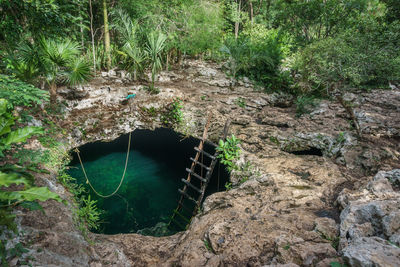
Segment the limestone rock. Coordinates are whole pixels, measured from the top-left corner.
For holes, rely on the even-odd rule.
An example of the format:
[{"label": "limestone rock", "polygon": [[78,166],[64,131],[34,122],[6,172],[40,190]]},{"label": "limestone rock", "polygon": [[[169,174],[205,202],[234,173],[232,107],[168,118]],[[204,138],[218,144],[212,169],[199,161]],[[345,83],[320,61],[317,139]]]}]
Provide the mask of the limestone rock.
[{"label": "limestone rock", "polygon": [[58,94],[59,94],[69,100],[78,100],[83,99],[89,96],[88,90],[86,90],[86,88],[82,86],[78,86],[74,88],[64,87],[60,88],[57,90]]},{"label": "limestone rock", "polygon": [[317,218],[315,221],[315,231],[322,234],[327,238],[333,239],[339,235],[339,229],[338,225],[334,220],[330,218],[323,217],[321,218]]},{"label": "limestone rock", "polygon": [[383,178],[385,178],[392,184],[398,186],[400,186],[400,169],[393,169],[395,170],[385,172],[383,171],[379,172],[374,178],[374,180],[379,180]]},{"label": "limestone rock", "polygon": [[358,267],[365,266],[390,267],[395,267],[399,266],[400,260],[400,248],[392,245],[383,239],[378,237],[361,237],[355,239],[343,250],[343,254],[346,261],[352,266]]},{"label": "limestone rock", "polygon": [[[399,177],[386,171],[383,179],[377,178],[367,186],[363,183],[369,178],[365,174],[379,169],[386,170],[398,168],[398,160],[399,112],[398,93],[385,90],[346,96],[352,101],[366,138],[358,141],[344,109],[336,102],[324,100],[309,115],[298,117],[293,105],[294,99],[291,95],[280,93],[269,94],[255,91],[248,81],[231,84],[231,79],[224,74],[219,64],[195,60],[185,60],[180,70],[161,72],[157,84],[161,92],[155,96],[144,90],[145,84],[128,84],[129,80],[121,73],[103,73],[82,89],[89,94],[81,99],[66,91],[59,97],[68,104],[64,119],[68,133],[66,150],[93,140],[111,140],[136,129],[153,129],[161,126],[158,113],[176,97],[183,99],[184,126],[176,130],[186,135],[201,136],[207,113],[212,111],[213,119],[209,131],[210,140],[218,141],[226,119],[233,120],[230,131],[241,139],[244,168],[248,162],[256,171],[230,180],[234,184],[232,189],[210,195],[205,199],[201,213],[194,217],[186,231],[172,235],[158,238],[136,234],[104,235],[90,234],[95,243],[91,247],[73,225],[71,209],[44,205],[46,216],[23,221],[22,228],[34,248],[46,247],[35,264],[39,266],[238,266],[327,266],[339,256],[328,239],[337,236],[337,224],[326,211],[335,209],[331,205],[338,192],[345,187],[336,202],[343,208],[340,230],[341,251],[350,251],[363,238],[382,238],[399,245],[400,235],[398,228],[398,192],[394,185]],[[323,156],[310,157],[283,152],[290,151],[290,141],[300,149],[316,148],[322,151]],[[373,260],[381,263],[386,243],[372,242],[379,246]],[[123,105],[119,104],[129,94],[136,94],[135,98]],[[241,97],[247,106],[241,108],[234,101]],[[58,185],[54,178],[51,182],[41,182],[53,188]],[[54,190],[66,197],[68,190]],[[209,242],[210,248],[206,248],[205,241]],[[87,136],[82,141],[82,131]],[[116,85],[116,78],[123,82]],[[32,218],[27,216],[17,216],[21,218]]]},{"label": "limestone rock", "polygon": [[282,92],[278,92],[280,93],[274,93],[269,96],[269,101],[272,106],[280,107],[283,108],[291,106],[293,102],[293,96]]},{"label": "limestone rock", "polygon": [[390,180],[396,180],[398,170],[387,171],[389,172],[382,171],[377,173],[365,190],[360,193],[352,193],[348,191],[343,191],[337,201],[345,208],[340,215],[341,222],[340,227],[340,248],[348,262],[353,266],[397,266],[400,261],[400,248],[390,244],[387,240],[395,244],[399,245],[400,223],[400,193],[393,190]]}]

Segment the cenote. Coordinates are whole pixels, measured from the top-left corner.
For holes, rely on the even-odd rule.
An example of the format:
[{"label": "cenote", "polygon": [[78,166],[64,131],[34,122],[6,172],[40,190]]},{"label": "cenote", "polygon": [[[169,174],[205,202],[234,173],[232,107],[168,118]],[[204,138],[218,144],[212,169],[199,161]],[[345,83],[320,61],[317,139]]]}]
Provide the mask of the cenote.
[{"label": "cenote", "polygon": [[[187,176],[186,168],[190,167],[191,162],[190,157],[194,157],[195,153],[194,147],[199,145],[199,140],[191,137],[185,138],[170,129],[160,128],[154,131],[146,130],[135,130],[132,134],[132,139],[129,159],[125,179],[117,194],[109,198],[98,197],[90,188],[85,179],[76,153],[72,153],[73,157],[68,172],[72,177],[76,178],[76,182],[84,186],[92,199],[97,200],[97,207],[103,211],[100,227],[97,232],[106,234],[129,233],[138,233],[157,236],[172,234],[182,229],[170,227],[165,227],[174,210],[181,195],[177,189],[184,187],[181,179]],[[123,173],[129,136],[124,135],[111,142],[101,142],[89,143],[78,148],[89,179],[96,190],[105,195],[112,193],[117,187]],[[229,175],[222,164],[217,163],[206,191],[206,196],[225,189],[224,185],[228,181]],[[205,150],[214,153],[214,147],[205,144]],[[206,164],[208,159],[204,157],[202,161]],[[194,207],[193,202],[189,209]]]}]

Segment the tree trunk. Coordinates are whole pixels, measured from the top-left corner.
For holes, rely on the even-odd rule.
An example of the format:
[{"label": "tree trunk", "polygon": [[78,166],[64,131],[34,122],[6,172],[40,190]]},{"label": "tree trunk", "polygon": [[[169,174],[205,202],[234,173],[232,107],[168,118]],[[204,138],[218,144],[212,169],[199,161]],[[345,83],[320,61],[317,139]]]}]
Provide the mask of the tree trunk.
[{"label": "tree trunk", "polygon": [[107,2],[106,0],[103,0],[103,8],[104,26],[104,41],[105,47],[106,61],[107,69],[108,71],[111,67],[111,62],[110,43],[109,25],[108,21]]},{"label": "tree trunk", "polygon": [[250,19],[252,25],[253,23],[253,16],[254,18],[253,9],[252,0],[249,0],[250,12]]},{"label": "tree trunk", "polygon": [[91,37],[92,47],[93,65],[94,75],[96,75],[96,61],[95,48],[94,39],[93,22],[93,16],[91,0],[89,0],[90,16],[90,27]]},{"label": "tree trunk", "polygon": [[239,30],[240,18],[241,4],[241,0],[239,0],[238,11],[237,9],[238,13],[238,18],[236,18],[235,25],[235,41],[238,37]]},{"label": "tree trunk", "polygon": [[56,105],[57,101],[57,86],[55,82],[51,82],[50,85],[49,93],[50,95],[50,104],[53,108]]},{"label": "tree trunk", "polygon": [[81,45],[83,49],[84,46],[84,36],[83,21],[83,17],[81,17],[81,6],[79,3],[79,7],[78,16],[80,16],[81,20],[80,18],[80,29],[81,41]]},{"label": "tree trunk", "polygon": [[166,64],[165,69],[167,72],[169,68],[168,64],[169,66],[169,51],[167,51],[166,56]]},{"label": "tree trunk", "polygon": [[345,101],[340,93],[338,93],[337,92],[336,97],[338,101],[343,107],[350,116],[351,120],[352,120],[355,127],[356,132],[359,138],[362,139],[362,132],[359,123],[358,118],[357,118],[351,105]]}]

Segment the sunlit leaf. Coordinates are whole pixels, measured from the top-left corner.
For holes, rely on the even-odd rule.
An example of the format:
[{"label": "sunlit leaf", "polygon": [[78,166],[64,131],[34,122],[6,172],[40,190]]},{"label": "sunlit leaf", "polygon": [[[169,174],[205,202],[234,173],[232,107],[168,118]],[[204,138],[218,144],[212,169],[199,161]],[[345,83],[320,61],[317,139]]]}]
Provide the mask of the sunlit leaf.
[{"label": "sunlit leaf", "polygon": [[8,173],[0,172],[0,186],[3,186],[8,187],[13,184],[19,185],[20,184],[26,184],[26,185],[30,184],[29,180],[20,175],[16,173]]},{"label": "sunlit leaf", "polygon": [[22,191],[4,192],[0,192],[0,200],[12,200],[21,201],[19,200],[33,201],[37,200],[41,201],[45,201],[49,199],[53,199],[59,201],[57,202],[62,202],[62,200],[58,194],[52,192],[46,187],[35,187]]},{"label": "sunlit leaf", "polygon": [[18,129],[9,133],[7,137],[6,138],[5,137],[3,142],[6,146],[11,144],[14,143],[24,142],[30,137],[35,134],[39,134],[44,132],[43,131],[42,128],[38,127],[28,126],[30,127],[26,127]]}]

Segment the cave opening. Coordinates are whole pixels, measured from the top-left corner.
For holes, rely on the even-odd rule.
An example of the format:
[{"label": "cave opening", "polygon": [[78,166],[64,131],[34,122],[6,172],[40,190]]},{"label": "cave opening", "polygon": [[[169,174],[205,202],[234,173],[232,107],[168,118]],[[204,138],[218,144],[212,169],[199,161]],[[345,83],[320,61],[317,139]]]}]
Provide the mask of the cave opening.
[{"label": "cave opening", "polygon": [[321,149],[314,147],[310,147],[309,149],[294,151],[290,151],[289,153],[296,155],[308,155],[323,156],[323,153]]},{"label": "cave opening", "polygon": [[[85,196],[97,201],[97,207],[103,211],[99,229],[92,232],[108,234],[135,233],[157,236],[170,235],[184,229],[174,226],[167,227],[170,218],[178,203],[180,196],[178,189],[182,189],[183,185],[182,178],[186,179],[187,173],[185,169],[190,167],[191,163],[190,157],[194,158],[195,152],[194,147],[199,145],[199,139],[191,137],[185,138],[171,129],[160,128],[153,131],[149,130],[136,130],[132,132],[130,154],[125,178],[117,194],[107,198],[103,198],[96,195],[86,182],[85,178],[76,153],[72,153],[73,158],[69,166],[68,173],[81,185],[86,189]],[[129,139],[128,134],[122,136],[111,142],[96,142],[83,145],[79,149],[87,175],[95,189],[105,195],[113,192],[120,182],[125,164],[126,151]],[[215,168],[204,196],[226,189],[225,184],[229,179],[229,174],[223,165],[218,162]],[[215,148],[205,142],[205,150],[214,153]],[[200,157],[205,165],[209,164],[207,157]],[[190,218],[191,214],[187,212],[185,216]],[[193,202],[189,209],[194,209]]]}]

